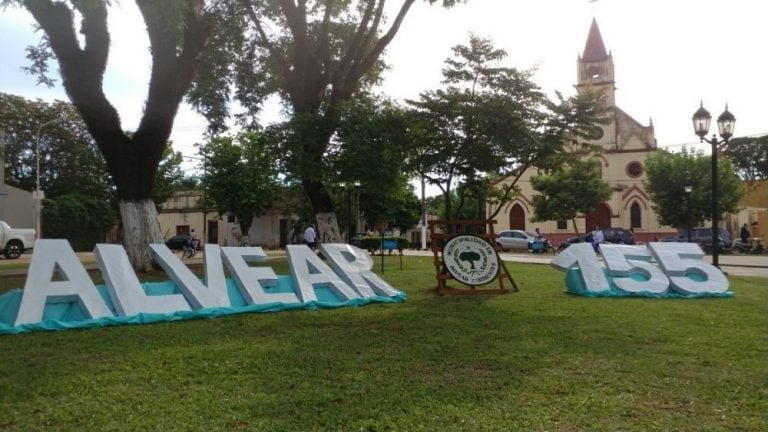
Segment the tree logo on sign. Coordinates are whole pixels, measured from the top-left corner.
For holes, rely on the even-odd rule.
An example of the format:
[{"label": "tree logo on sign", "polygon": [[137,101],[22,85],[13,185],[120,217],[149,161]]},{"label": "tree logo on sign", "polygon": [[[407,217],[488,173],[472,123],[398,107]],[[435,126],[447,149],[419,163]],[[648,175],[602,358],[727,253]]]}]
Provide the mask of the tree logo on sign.
[{"label": "tree logo on sign", "polygon": [[482,285],[490,282],[495,279],[499,271],[499,264],[495,249],[489,242],[479,236],[471,235],[458,235],[447,241],[442,252],[444,267],[455,279],[465,284],[472,286]]}]

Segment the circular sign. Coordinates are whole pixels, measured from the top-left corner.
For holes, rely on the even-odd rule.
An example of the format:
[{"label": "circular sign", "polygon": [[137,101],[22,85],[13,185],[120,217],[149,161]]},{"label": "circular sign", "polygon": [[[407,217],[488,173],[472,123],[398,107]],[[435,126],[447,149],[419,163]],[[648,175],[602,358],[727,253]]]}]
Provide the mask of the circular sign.
[{"label": "circular sign", "polygon": [[443,247],[442,255],[445,268],[458,281],[471,286],[483,285],[495,279],[499,271],[499,261],[494,246],[483,238],[473,235],[457,235],[448,240]]}]

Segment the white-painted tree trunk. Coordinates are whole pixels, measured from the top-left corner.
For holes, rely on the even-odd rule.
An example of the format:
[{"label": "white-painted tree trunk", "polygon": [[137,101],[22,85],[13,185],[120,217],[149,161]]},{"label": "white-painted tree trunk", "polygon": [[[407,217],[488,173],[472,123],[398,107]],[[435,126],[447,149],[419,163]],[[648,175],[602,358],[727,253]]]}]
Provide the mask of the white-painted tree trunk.
[{"label": "white-painted tree trunk", "polygon": [[153,260],[148,244],[163,243],[154,200],[148,199],[136,201],[129,201],[121,200],[119,204],[123,225],[123,241],[126,252],[134,269],[139,272],[151,271],[153,267]]},{"label": "white-painted tree trunk", "polygon": [[332,212],[326,213],[316,213],[316,219],[318,226],[319,241],[322,243],[344,243],[344,241],[339,230],[336,214]]}]

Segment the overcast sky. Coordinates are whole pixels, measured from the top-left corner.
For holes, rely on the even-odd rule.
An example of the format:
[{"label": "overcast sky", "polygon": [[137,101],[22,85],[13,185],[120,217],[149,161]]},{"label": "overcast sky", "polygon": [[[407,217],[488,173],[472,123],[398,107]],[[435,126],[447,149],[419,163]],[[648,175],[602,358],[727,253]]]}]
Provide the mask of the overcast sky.
[{"label": "overcast sky", "polygon": [[[701,99],[715,119],[723,110],[726,102],[737,119],[736,136],[768,133],[768,101],[766,97],[768,64],[765,45],[768,41],[768,2],[761,0],[644,0],[600,0],[593,4],[587,0],[469,0],[468,4],[445,10],[417,2],[384,57],[391,67],[380,90],[396,99],[415,98],[421,91],[439,87],[441,66],[453,45],[467,43],[469,31],[491,40],[509,53],[504,65],[524,69],[535,68],[534,81],[551,95],[556,89],[569,96],[574,93],[577,57],[583,51],[592,18],[596,17],[606,46],[614,57],[618,106],[646,126],[652,117],[659,146],[675,149],[697,142],[690,119]],[[110,20],[113,42],[105,85],[107,94],[122,116],[124,130],[137,127],[145,97],[150,65],[147,37],[134,3],[128,0],[122,0],[111,11]],[[23,48],[37,43],[30,16],[17,8],[0,12],[0,91],[31,98],[67,99],[62,89],[36,86],[34,77],[24,74],[19,68],[28,65]],[[199,141],[206,122],[184,106],[177,117],[172,137],[176,148],[186,155],[196,155],[192,144]],[[276,118],[277,110],[273,103],[263,116],[265,122]]]}]

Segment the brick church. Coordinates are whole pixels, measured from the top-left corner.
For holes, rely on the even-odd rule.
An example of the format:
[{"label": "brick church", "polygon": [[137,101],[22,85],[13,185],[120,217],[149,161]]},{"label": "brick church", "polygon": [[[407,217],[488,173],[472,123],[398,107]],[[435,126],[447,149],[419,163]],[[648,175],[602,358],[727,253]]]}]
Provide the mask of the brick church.
[{"label": "brick church", "polygon": [[[591,214],[577,216],[576,222],[579,234],[591,231],[596,224],[602,227],[619,227],[633,230],[637,241],[647,242],[659,238],[674,235],[675,228],[659,225],[648,194],[644,190],[643,181],[645,177],[644,163],[647,156],[658,149],[652,123],[645,126],[615,105],[615,84],[613,56],[606,50],[597,22],[593,19],[583,53],[577,60],[577,91],[581,92],[588,88],[603,92],[609,112],[610,122],[597,128],[593,143],[602,147],[603,152],[596,156],[601,165],[603,180],[609,184],[613,192],[609,200],[600,204]],[[540,174],[533,168],[524,173],[517,184],[521,191],[511,202],[505,203],[495,218],[498,222],[496,230],[517,229],[532,232],[536,227],[555,244],[575,234],[572,221],[553,221],[534,223],[529,220],[533,217],[532,196],[537,193],[531,187],[530,178]],[[512,179],[500,179],[496,185],[500,188]],[[494,214],[496,207],[488,206],[488,214]]]}]

